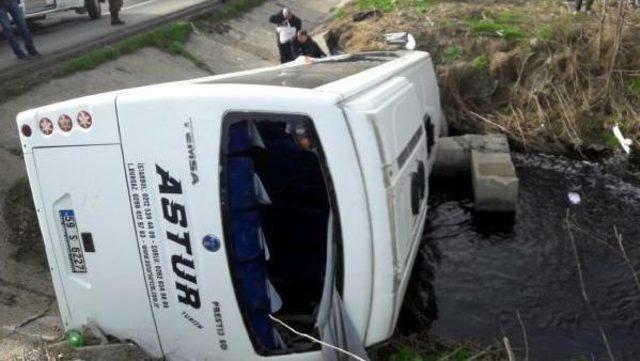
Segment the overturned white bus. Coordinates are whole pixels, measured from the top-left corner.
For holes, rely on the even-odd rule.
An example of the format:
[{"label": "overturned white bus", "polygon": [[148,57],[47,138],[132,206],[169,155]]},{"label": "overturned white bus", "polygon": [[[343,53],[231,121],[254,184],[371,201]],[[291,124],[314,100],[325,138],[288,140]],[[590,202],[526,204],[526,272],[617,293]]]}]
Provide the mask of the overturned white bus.
[{"label": "overturned white bus", "polygon": [[152,356],[178,360],[321,359],[320,347],[274,321],[274,317],[295,329],[353,350],[353,339],[366,346],[383,341],[392,335],[421,237],[427,211],[428,179],[443,118],[432,61],[425,52],[380,52],[328,58],[312,64],[289,65],[90,96],[26,111],[17,116],[23,151],[65,329],[78,329],[90,322],[116,338],[133,340]]}]

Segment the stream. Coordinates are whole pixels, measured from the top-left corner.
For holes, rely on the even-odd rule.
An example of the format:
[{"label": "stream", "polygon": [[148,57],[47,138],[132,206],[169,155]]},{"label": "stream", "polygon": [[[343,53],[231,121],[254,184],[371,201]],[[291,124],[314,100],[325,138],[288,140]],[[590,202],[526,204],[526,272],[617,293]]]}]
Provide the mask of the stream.
[{"label": "stream", "polygon": [[[520,182],[518,212],[512,221],[491,217],[479,218],[473,211],[471,192],[468,184],[432,184],[430,200],[431,209],[424,241],[414,269],[414,274],[407,297],[424,297],[429,299],[408,301],[415,306],[422,301],[424,317],[432,319],[430,333],[442,338],[474,343],[482,347],[489,345],[502,346],[502,338],[506,335],[519,359],[540,360],[610,360],[609,349],[616,360],[637,360],[640,356],[640,283],[634,273],[640,273],[640,180],[627,171],[624,156],[597,163],[548,156],[513,154]],[[570,191],[580,196],[580,204],[568,200]],[[420,292],[419,287],[428,282],[433,292]],[[624,252],[621,247],[614,226],[622,241]],[[582,282],[578,271],[579,264],[582,275]]]}]

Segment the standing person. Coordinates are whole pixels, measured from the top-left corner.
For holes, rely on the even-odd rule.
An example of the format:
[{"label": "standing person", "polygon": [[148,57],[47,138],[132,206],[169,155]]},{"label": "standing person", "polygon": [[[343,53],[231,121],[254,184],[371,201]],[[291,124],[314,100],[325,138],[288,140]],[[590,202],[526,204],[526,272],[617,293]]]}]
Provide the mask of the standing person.
[{"label": "standing person", "polygon": [[326,55],[321,49],[318,45],[308,34],[306,30],[299,30],[296,38],[293,42],[293,47],[294,57],[304,56],[309,57],[316,58],[320,58],[326,56]]},{"label": "standing person", "polygon": [[278,33],[277,40],[281,63],[285,63],[294,60],[292,47],[292,43],[297,33],[302,28],[302,23],[300,19],[292,13],[290,9],[285,7],[281,11],[269,18],[270,23],[276,24]]},{"label": "standing person", "polygon": [[40,56],[34,45],[31,33],[28,27],[22,10],[18,4],[18,0],[0,0],[0,25],[2,29],[4,37],[9,43],[15,54],[18,59],[25,59],[26,55],[16,40],[13,34],[13,30],[9,14],[11,17],[16,24],[19,30],[27,51],[32,56]]},{"label": "standing person", "polygon": [[[589,14],[591,14],[592,10],[593,0],[586,0],[585,9],[585,11]],[[578,13],[581,11],[583,3],[583,0],[576,0],[576,12]]]},{"label": "standing person", "polygon": [[109,9],[111,16],[111,25],[123,25],[126,23],[123,21],[119,18],[119,14],[123,5],[123,0],[109,0]]}]

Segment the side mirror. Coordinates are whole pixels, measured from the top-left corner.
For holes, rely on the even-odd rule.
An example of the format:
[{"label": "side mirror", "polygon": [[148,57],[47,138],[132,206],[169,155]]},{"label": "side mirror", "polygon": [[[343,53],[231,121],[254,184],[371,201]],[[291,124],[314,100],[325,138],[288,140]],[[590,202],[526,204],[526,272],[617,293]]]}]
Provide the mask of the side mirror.
[{"label": "side mirror", "polygon": [[406,32],[397,32],[393,33],[389,33],[385,34],[385,40],[388,45],[396,45],[401,46],[408,50],[414,50],[416,46],[416,42],[414,37],[410,33]]}]

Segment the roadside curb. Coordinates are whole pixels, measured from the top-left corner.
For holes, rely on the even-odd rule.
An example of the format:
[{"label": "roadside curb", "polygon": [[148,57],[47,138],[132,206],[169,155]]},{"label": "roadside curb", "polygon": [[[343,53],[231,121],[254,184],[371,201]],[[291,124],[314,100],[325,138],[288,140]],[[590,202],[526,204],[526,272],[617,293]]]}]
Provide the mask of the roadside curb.
[{"label": "roadside curb", "polygon": [[[65,60],[81,55],[90,50],[110,45],[124,38],[138,34],[177,20],[190,20],[210,13],[223,7],[222,1],[207,1],[189,7],[176,12],[155,18],[142,23],[130,26],[126,28],[114,31],[103,37],[91,41],[81,45],[68,48],[57,51],[46,56],[39,60],[20,64],[4,69],[0,71],[0,90],[5,90],[8,85],[13,89],[27,87],[42,77],[50,76],[65,65]],[[20,83],[12,82],[17,79],[20,79]]]}]

